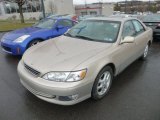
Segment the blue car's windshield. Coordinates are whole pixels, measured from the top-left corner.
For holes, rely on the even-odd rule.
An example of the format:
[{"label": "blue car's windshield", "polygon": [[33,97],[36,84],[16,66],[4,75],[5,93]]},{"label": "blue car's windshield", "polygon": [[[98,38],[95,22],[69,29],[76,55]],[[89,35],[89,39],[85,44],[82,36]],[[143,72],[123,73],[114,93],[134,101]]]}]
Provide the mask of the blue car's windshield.
[{"label": "blue car's windshield", "polygon": [[68,31],[68,33],[64,34],[67,36],[79,38],[87,40],[102,42],[108,42],[112,43],[116,41],[119,31],[121,23],[119,22],[112,21],[100,20],[87,20],[83,21],[76,25]]},{"label": "blue car's windshield", "polygon": [[40,28],[49,29],[53,28],[53,27],[56,22],[56,20],[52,19],[44,19],[34,25],[32,26]]}]

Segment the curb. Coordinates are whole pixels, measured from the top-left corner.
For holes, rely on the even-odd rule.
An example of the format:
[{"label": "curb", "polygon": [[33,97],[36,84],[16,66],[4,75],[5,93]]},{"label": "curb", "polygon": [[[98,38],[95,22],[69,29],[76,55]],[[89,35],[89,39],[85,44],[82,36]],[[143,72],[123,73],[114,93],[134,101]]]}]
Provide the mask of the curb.
[{"label": "curb", "polygon": [[0,33],[3,33],[12,31],[14,30],[10,30],[6,31],[0,31]]}]

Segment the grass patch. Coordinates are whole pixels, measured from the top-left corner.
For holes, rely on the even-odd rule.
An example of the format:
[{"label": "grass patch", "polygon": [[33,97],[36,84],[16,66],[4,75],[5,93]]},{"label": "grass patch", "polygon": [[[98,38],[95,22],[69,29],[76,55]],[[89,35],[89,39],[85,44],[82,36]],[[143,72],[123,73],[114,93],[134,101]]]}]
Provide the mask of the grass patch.
[{"label": "grass patch", "polygon": [[37,21],[28,21],[25,23],[20,23],[20,21],[6,21],[0,20],[0,32],[13,30],[22,28],[31,26]]}]

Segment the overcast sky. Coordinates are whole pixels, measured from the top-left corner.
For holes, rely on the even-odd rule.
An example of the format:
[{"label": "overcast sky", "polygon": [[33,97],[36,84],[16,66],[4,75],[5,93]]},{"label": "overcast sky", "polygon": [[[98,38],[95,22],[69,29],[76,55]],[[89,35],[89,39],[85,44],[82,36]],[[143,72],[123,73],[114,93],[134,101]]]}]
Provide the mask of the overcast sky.
[{"label": "overcast sky", "polygon": [[[86,0],[88,2],[86,3],[91,3],[101,1],[108,2],[112,2],[125,1],[123,0]],[[74,4],[84,4],[85,2],[85,0],[72,0],[74,1]],[[144,1],[150,1],[148,0],[141,0]],[[151,1],[152,1],[153,0],[151,0]]]}]

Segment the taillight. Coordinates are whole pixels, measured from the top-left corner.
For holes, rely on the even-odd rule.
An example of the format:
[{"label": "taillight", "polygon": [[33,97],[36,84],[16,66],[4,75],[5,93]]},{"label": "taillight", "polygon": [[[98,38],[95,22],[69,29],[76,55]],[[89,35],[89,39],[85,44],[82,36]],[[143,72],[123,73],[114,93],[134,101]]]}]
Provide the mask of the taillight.
[{"label": "taillight", "polygon": [[160,27],[160,23],[156,26]]},{"label": "taillight", "polygon": [[158,23],[156,29],[160,29],[160,23]]}]

